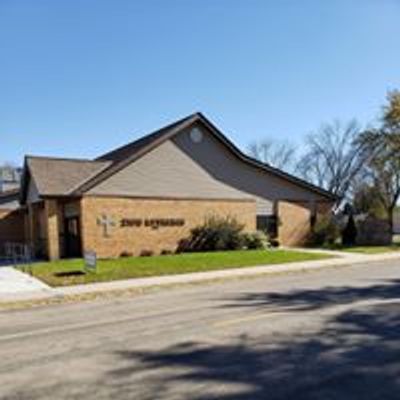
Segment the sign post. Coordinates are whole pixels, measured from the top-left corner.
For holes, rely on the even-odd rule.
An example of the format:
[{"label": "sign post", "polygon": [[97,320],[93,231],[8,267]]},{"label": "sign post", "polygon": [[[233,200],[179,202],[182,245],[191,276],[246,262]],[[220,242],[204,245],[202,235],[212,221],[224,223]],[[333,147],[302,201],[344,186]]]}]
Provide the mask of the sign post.
[{"label": "sign post", "polygon": [[96,272],[97,270],[97,257],[96,252],[92,251],[85,251],[84,256],[85,265],[85,269],[91,272]]}]

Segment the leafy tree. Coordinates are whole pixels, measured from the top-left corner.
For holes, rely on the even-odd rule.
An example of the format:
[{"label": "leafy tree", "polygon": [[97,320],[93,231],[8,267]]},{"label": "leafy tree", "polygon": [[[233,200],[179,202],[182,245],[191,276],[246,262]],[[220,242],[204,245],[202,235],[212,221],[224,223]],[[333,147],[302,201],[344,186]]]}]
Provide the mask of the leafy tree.
[{"label": "leafy tree", "polygon": [[373,217],[380,219],[385,218],[386,214],[381,202],[379,199],[378,190],[375,186],[371,185],[370,186],[367,182],[363,182],[355,187],[353,194],[353,209],[355,214],[367,214]]},{"label": "leafy tree", "polygon": [[388,104],[384,107],[383,118],[385,128],[393,131],[397,131],[398,134],[400,130],[400,91],[398,90],[388,91],[387,100]]},{"label": "leafy tree", "polygon": [[384,210],[389,224],[390,229],[393,229],[393,214],[400,197],[400,92],[396,91],[388,92],[387,99],[387,103],[384,109],[381,128],[372,130],[366,132],[361,135],[359,142],[370,155],[369,162],[367,166],[367,180],[371,186],[375,189],[376,196]]}]

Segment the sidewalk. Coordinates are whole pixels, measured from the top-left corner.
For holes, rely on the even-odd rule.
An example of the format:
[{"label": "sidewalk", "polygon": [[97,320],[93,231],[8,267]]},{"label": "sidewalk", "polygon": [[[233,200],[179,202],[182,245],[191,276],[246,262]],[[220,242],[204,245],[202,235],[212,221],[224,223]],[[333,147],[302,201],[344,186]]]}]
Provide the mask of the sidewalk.
[{"label": "sidewalk", "polygon": [[53,289],[41,281],[10,266],[0,266],[0,302],[18,299],[18,300],[35,299],[50,297],[54,295]]},{"label": "sidewalk", "polygon": [[388,260],[400,259],[400,252],[391,252],[371,255],[319,250],[309,250],[301,249],[301,251],[316,252],[329,254],[336,257],[328,259],[315,261],[309,261],[231,269],[155,277],[131,279],[71,286],[52,288],[37,280],[12,268],[7,268],[17,273],[19,280],[21,275],[25,275],[25,283],[29,282],[28,286],[21,286],[19,290],[13,290],[0,285],[0,302],[6,302],[23,300],[50,299],[56,297],[75,296],[133,289],[141,289],[153,287],[160,287],[181,284],[186,284],[216,280],[284,273],[309,271],[332,267],[342,267],[352,265],[362,265],[367,263],[378,262]]},{"label": "sidewalk", "polygon": [[252,276],[282,273],[307,271],[336,266],[342,266],[358,264],[396,258],[400,258],[400,252],[394,257],[384,258],[382,253],[379,257],[373,256],[332,251],[308,250],[301,249],[301,251],[317,252],[329,254],[337,257],[328,259],[315,261],[306,261],[280,264],[228,269],[204,272],[199,272],[175,275],[162,276],[158,277],[140,278],[99,283],[70,286],[58,288],[58,291],[64,295],[77,295],[97,292],[155,287],[178,284],[192,283],[222,279],[236,278]]}]

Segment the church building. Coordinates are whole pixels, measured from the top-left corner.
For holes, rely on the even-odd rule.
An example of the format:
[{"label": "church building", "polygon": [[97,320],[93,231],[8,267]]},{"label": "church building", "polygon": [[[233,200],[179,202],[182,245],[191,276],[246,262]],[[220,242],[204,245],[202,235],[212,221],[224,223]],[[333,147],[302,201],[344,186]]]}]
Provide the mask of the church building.
[{"label": "church building", "polygon": [[277,237],[282,245],[295,246],[303,244],[319,214],[330,210],[336,198],[331,193],[245,155],[216,127],[199,112],[92,160],[26,156],[23,170],[20,201],[25,217],[25,241],[33,246],[36,255],[54,260],[63,257],[81,257],[86,250],[95,251],[100,258],[117,257],[128,254],[137,255],[150,251],[155,254],[175,250],[180,240],[188,236],[190,230],[211,216],[233,217],[243,224],[247,231],[264,230]]}]

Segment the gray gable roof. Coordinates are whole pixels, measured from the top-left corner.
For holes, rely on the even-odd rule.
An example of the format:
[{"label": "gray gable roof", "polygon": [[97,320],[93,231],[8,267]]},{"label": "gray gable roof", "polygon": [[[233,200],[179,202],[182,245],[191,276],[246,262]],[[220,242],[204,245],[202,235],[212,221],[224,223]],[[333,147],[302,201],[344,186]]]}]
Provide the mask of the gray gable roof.
[{"label": "gray gable roof", "polygon": [[181,128],[181,126],[189,121],[195,117],[195,114],[189,116],[175,122],[136,140],[128,144],[111,151],[101,156],[100,156],[95,160],[100,161],[104,161],[121,162],[125,160],[158,140],[163,138],[166,135],[173,131],[177,128]]},{"label": "gray gable roof", "polygon": [[[286,180],[305,189],[312,191],[330,200],[336,199],[335,195],[323,189],[252,158],[243,153],[220,131],[205,117],[200,113],[196,113],[175,122],[137,140],[107,153],[94,160],[64,159],[58,158],[34,157],[30,156],[26,157],[25,169],[34,179],[41,196],[79,196],[138,159],[164,142],[170,139],[193,124],[200,123],[204,126],[234,154],[242,161],[266,172]],[[27,172],[25,172],[23,180],[22,202],[26,201],[26,190]]]},{"label": "gray gable roof", "polygon": [[218,139],[225,145],[242,161],[266,172],[286,180],[305,189],[312,191],[330,200],[335,200],[336,196],[330,192],[323,189],[278,169],[250,157],[245,154],[239,149],[217,128],[201,113],[195,113],[172,124],[167,126],[125,146],[121,147],[98,158],[97,160],[109,160],[114,162],[101,173],[93,178],[87,181],[76,190],[74,194],[82,194],[144,155],[167,140],[172,138],[186,128],[195,123],[201,123]]},{"label": "gray gable roof", "polygon": [[76,159],[54,158],[45,157],[27,156],[25,159],[25,170],[23,182],[22,196],[21,200],[25,203],[27,192],[27,180],[33,178],[40,196],[65,196],[70,195],[73,190],[80,184],[98,174],[112,163],[108,161],[97,161]]},{"label": "gray gable roof", "polygon": [[113,163],[101,173],[96,176],[92,179],[85,182],[74,192],[76,195],[80,195],[98,184],[122,169],[156,147],[195,122],[196,122],[200,114],[196,113],[173,123],[141,138],[127,145],[123,146],[103,155],[96,159],[98,161],[110,161]]}]

